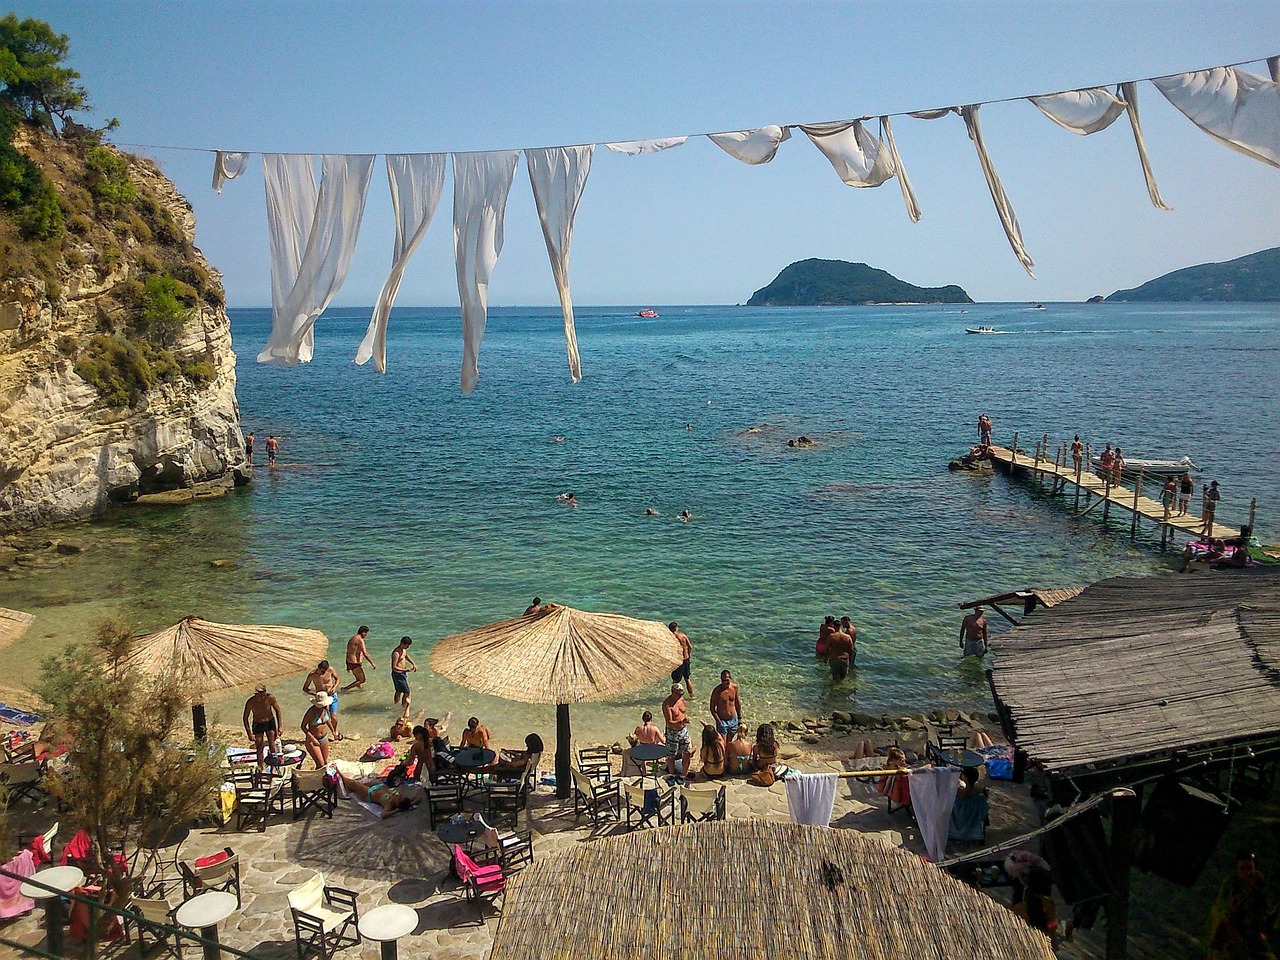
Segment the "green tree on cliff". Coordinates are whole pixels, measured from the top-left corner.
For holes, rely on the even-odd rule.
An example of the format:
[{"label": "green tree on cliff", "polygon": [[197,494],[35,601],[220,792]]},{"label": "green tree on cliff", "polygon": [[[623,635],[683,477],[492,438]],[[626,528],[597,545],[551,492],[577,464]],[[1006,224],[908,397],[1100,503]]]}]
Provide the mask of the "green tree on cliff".
[{"label": "green tree on cliff", "polygon": [[90,109],[85,89],[77,82],[81,74],[63,65],[69,53],[69,37],[54,32],[48,23],[34,18],[21,19],[11,13],[0,20],[0,101],[16,108],[29,120],[58,134],[60,128],[52,121],[55,116],[64,128],[72,111]]}]

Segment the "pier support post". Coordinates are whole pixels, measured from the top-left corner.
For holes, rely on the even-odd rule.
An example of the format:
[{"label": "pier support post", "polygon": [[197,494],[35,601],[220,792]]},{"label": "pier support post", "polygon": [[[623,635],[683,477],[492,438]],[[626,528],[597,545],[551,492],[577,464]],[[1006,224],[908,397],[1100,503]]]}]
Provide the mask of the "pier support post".
[{"label": "pier support post", "polygon": [[1104,524],[1109,518],[1109,506],[1111,501],[1110,497],[1111,481],[1110,477],[1104,479],[1103,504],[1103,518]]},{"label": "pier support post", "polygon": [[1143,486],[1144,476],[1144,468],[1140,468],[1139,474],[1135,484],[1133,503],[1133,517],[1131,523],[1131,539],[1136,539],[1136,535],[1139,516],[1139,500]]},{"label": "pier support post", "polygon": [[1256,497],[1251,499],[1249,514],[1249,520],[1248,524],[1251,534],[1254,529],[1256,510]]},{"label": "pier support post", "polygon": [[1137,795],[1130,788],[1117,788],[1110,793],[1111,833],[1108,854],[1108,864],[1112,890],[1106,905],[1106,960],[1126,960],[1130,893],[1130,880],[1133,830],[1137,820],[1140,806]]},{"label": "pier support post", "polygon": [[1011,450],[1011,456],[1010,460],[1011,472],[1012,474],[1012,468],[1016,463],[1018,448],[1018,439],[1019,435],[1016,431],[1013,438],[1013,444]]},{"label": "pier support post", "polygon": [[1081,463],[1076,465],[1075,476],[1075,481],[1076,487],[1074,501],[1074,509],[1078,511],[1080,504],[1081,483],[1083,464],[1087,463],[1089,454],[1089,447],[1086,443],[1084,450],[1084,454],[1082,458]]}]

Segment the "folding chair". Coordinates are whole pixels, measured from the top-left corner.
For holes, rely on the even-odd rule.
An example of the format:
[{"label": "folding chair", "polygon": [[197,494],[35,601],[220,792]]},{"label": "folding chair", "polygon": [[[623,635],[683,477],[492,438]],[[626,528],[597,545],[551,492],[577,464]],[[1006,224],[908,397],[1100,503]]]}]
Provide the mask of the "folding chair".
[{"label": "folding chair", "polygon": [[258,823],[260,833],[265,831],[268,822],[273,813],[283,814],[285,801],[283,792],[284,780],[272,781],[268,780],[267,786],[242,786],[242,781],[235,781],[236,791],[236,803],[237,831],[244,831],[246,824]]},{"label": "folding chair", "polygon": [[327,818],[332,819],[337,800],[336,785],[325,784],[326,770],[302,771],[294,770],[290,780],[290,788],[293,820],[297,820],[308,810],[315,810]]},{"label": "folding chair", "polygon": [[446,819],[456,813],[461,813],[463,809],[463,787],[461,783],[434,783],[425,788],[424,795],[428,808],[430,828],[435,830],[438,819],[442,818]]},{"label": "folding chair", "polygon": [[234,892],[239,907],[241,897],[239,864],[238,855],[228,846],[220,854],[198,859],[190,864],[179,862],[179,872],[182,878],[184,901],[202,893],[211,891]]},{"label": "folding chair", "polygon": [[[169,902],[163,898],[150,899],[133,896],[128,907],[134,915],[123,918],[127,940],[130,926],[134,927],[141,955],[147,956],[161,946],[167,955],[182,960],[183,956],[183,940],[163,928],[177,926]],[[148,933],[151,938],[148,943]]]},{"label": "folding chair", "polygon": [[334,952],[345,947],[359,945],[357,896],[354,891],[325,885],[323,874],[318,874],[289,893],[288,900],[295,927],[295,938],[298,960],[303,960],[310,955],[330,960]]},{"label": "folding chair", "polygon": [[726,820],[726,787],[722,785],[716,790],[693,788],[680,784],[679,793],[681,812],[681,822],[686,823],[692,822]]},{"label": "folding chair", "polygon": [[45,793],[41,782],[44,771],[44,765],[38,761],[30,760],[13,763],[0,763],[0,782],[5,785],[7,793],[7,802],[11,804],[24,798],[37,799],[37,795]]},{"label": "folding chair", "polygon": [[578,753],[578,769],[592,780],[601,780],[608,783],[612,778],[612,773],[609,747],[598,746],[580,749]]},{"label": "folding chair", "polygon": [[[674,822],[674,789],[670,787],[647,790],[642,784],[622,783],[622,789],[625,800],[625,813],[627,829],[631,830],[646,826],[665,826]],[[657,796],[652,801],[646,797],[646,793],[653,793]]]},{"label": "folding chair", "polygon": [[[505,877],[501,863],[487,863],[483,865],[463,851],[459,845],[454,845],[454,860],[456,872],[464,887],[465,896],[468,901],[479,902],[485,899],[492,901],[504,893],[505,887]],[[489,857],[481,856],[480,860],[492,858],[492,852]]]},{"label": "folding chair", "polygon": [[958,751],[962,752],[966,749],[968,741],[964,734],[956,733],[954,724],[938,724],[933,727],[934,737],[926,743],[926,756],[936,763],[947,763],[946,754],[952,751]]},{"label": "folding chair", "polygon": [[574,783],[574,815],[576,820],[581,810],[585,810],[590,816],[593,823],[598,823],[603,812],[612,809],[615,817],[620,815],[620,798],[617,788],[617,783],[613,781],[597,782],[576,768],[571,768],[571,773]]},{"label": "folding chair", "polygon": [[20,851],[32,848],[38,838],[44,854],[44,861],[37,857],[37,865],[42,862],[46,862],[54,859],[53,846],[60,826],[60,822],[55,822],[47,830],[42,833],[18,835],[18,845]]},{"label": "folding chair", "polygon": [[532,864],[534,856],[532,831],[525,831],[500,834],[498,852],[504,872],[509,872],[527,864]]}]

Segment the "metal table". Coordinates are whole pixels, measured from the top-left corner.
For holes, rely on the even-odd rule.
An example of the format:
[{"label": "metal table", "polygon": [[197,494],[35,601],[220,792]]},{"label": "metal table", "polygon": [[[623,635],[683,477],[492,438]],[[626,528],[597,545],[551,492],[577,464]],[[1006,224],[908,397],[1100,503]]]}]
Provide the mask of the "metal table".
[{"label": "metal table", "polygon": [[61,894],[67,893],[84,883],[85,875],[80,868],[72,866],[57,866],[38,871],[29,880],[55,889],[56,893],[39,887],[30,882],[23,882],[19,889],[20,896],[44,902],[48,953],[61,955],[63,943],[62,902]]},{"label": "metal table", "polygon": [[233,913],[238,907],[235,895],[226,892],[210,891],[196,896],[180,905],[173,916],[179,925],[192,929],[199,929],[202,937],[208,942],[203,945],[203,953],[205,960],[220,960],[220,951],[218,946],[219,938],[217,925]]},{"label": "metal table", "polygon": [[362,937],[379,942],[382,960],[398,960],[398,938],[407,935],[416,928],[418,920],[417,912],[410,907],[398,904],[386,904],[373,909],[361,917],[358,924],[359,933]]},{"label": "metal table", "polygon": [[658,773],[656,767],[661,761],[665,760],[669,753],[668,748],[665,744],[638,744],[630,747],[630,757],[634,760],[650,764],[650,773],[656,777]]}]

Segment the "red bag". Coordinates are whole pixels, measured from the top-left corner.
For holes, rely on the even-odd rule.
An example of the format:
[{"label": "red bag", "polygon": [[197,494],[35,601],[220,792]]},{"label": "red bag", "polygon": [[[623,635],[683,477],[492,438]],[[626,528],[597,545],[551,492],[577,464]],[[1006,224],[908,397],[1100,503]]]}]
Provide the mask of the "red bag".
[{"label": "red bag", "polygon": [[223,862],[229,858],[230,854],[224,849],[224,850],[212,855],[198,858],[194,861],[194,867],[201,868],[212,866]]}]

